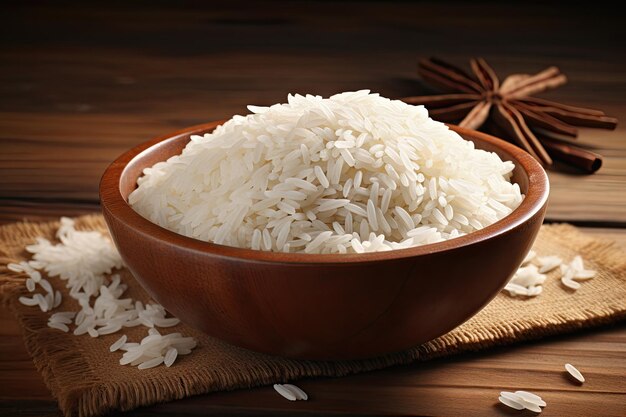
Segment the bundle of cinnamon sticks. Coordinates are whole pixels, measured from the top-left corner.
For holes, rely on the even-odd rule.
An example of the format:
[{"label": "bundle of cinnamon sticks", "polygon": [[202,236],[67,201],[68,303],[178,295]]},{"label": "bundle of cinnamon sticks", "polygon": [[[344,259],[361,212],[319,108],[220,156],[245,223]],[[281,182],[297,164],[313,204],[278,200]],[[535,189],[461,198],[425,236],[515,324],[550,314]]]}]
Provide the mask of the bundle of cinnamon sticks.
[{"label": "bundle of cinnamon sticks", "polygon": [[441,95],[406,97],[401,100],[411,104],[424,105],[435,120],[457,123],[461,126],[476,129],[483,127],[495,134],[514,143],[523,148],[548,168],[553,165],[555,159],[587,173],[593,173],[602,166],[602,157],[598,154],[570,143],[567,139],[575,139],[578,134],[577,126],[612,129],[617,126],[617,119],[608,116],[599,110],[576,107],[534,97],[532,95],[564,84],[568,79],[555,67],[550,67],[534,75],[522,74],[512,74],[501,82],[493,69],[481,58],[470,59],[471,74],[447,62],[434,58],[420,61],[418,72],[425,81],[446,93]]}]

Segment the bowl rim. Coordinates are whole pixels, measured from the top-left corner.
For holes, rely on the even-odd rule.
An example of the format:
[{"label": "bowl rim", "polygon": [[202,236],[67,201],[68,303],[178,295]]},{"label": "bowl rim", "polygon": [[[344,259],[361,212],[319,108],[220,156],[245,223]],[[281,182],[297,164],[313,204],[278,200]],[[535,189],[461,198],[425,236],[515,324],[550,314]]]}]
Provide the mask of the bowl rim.
[{"label": "bowl rim", "polygon": [[490,135],[470,129],[448,124],[449,128],[465,138],[476,138],[502,149],[513,157],[514,161],[528,176],[528,190],[521,204],[511,214],[488,226],[463,236],[440,242],[402,249],[388,251],[357,254],[315,254],[274,252],[227,246],[204,241],[182,235],[151,222],[136,212],[122,195],[120,189],[121,178],[130,162],[141,157],[163,143],[178,140],[182,137],[205,133],[224,123],[224,119],[212,122],[195,125],[177,131],[142,143],[123,153],[108,166],[102,175],[99,187],[101,207],[106,216],[110,215],[138,234],[161,240],[190,251],[208,254],[218,257],[254,262],[312,264],[329,264],[364,263],[394,260],[442,252],[475,244],[510,232],[532,218],[546,205],[549,193],[549,182],[545,170],[532,156],[519,147]]}]

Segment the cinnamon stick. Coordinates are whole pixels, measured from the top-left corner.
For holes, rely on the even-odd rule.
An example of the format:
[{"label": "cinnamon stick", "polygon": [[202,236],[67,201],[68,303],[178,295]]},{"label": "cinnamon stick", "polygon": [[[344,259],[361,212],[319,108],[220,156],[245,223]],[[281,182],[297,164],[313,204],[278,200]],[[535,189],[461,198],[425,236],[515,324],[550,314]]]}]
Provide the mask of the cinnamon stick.
[{"label": "cinnamon stick", "polygon": [[541,142],[552,158],[566,163],[588,174],[591,174],[597,171],[602,165],[602,156],[594,152],[592,152],[571,144],[542,136]]}]

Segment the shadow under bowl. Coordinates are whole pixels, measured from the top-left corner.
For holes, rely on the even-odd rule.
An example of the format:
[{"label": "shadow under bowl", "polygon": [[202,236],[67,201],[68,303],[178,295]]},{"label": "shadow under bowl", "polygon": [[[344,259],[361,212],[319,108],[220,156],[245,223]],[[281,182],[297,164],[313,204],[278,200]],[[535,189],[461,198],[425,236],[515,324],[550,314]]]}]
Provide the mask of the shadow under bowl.
[{"label": "shadow under bowl", "polygon": [[267,252],[218,245],[183,236],[152,223],[134,211],[126,201],[143,169],[181,152],[193,135],[211,132],[221,121],[189,128],[142,144],[123,154],[108,167],[101,180],[100,195],[103,213],[114,241],[125,263],[146,291],[169,311],[187,324],[232,344],[256,351],[293,358],[333,360],[367,358],[412,347],[442,335],[469,319],[498,294],[516,270],[534,242],[545,214],[549,185],[545,171],[529,154],[509,143],[477,131],[449,126],[465,139],[474,142],[477,148],[493,152],[515,164],[513,178],[526,196],[520,206],[505,218],[483,229],[452,240],[407,249],[366,254],[320,255]]}]

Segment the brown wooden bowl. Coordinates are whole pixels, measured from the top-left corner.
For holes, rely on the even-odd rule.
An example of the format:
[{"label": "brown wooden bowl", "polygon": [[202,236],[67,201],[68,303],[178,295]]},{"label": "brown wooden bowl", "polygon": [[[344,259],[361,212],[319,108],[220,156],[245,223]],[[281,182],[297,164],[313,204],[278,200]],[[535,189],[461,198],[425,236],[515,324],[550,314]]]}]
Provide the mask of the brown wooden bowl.
[{"label": "brown wooden bowl", "polygon": [[230,343],[257,351],[301,359],[350,359],[370,357],[411,347],[442,335],[473,316],[497,294],[512,275],[530,249],[543,221],[549,189],[548,179],[542,167],[526,152],[504,141],[472,130],[451,126],[456,131],[479,148],[495,152],[503,159],[512,160],[516,166],[513,177],[526,195],[520,206],[509,216],[479,231],[448,241],[401,250],[364,254],[288,254],[229,247],[192,239],[162,228],[139,215],[127,203],[127,199],[143,169],[181,152],[192,134],[201,134],[212,131],[220,122],[214,122],[189,128],[142,144],[125,153],[110,165],[103,175],[100,186],[102,209],[113,238],[126,265],[152,297],[184,322]]}]

